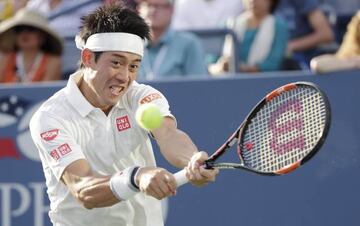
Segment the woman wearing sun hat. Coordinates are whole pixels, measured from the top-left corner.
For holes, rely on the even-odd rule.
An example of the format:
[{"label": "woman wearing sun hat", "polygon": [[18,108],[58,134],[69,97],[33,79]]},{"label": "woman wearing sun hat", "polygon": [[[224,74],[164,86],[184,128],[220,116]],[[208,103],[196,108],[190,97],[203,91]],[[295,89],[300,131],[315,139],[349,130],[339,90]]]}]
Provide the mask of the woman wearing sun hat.
[{"label": "woman wearing sun hat", "polygon": [[42,81],[59,80],[61,77],[61,65],[62,41],[60,37],[49,27],[47,19],[38,13],[27,9],[21,9],[16,13],[14,17],[7,19],[0,23],[0,82],[4,83],[23,82],[31,82]]}]

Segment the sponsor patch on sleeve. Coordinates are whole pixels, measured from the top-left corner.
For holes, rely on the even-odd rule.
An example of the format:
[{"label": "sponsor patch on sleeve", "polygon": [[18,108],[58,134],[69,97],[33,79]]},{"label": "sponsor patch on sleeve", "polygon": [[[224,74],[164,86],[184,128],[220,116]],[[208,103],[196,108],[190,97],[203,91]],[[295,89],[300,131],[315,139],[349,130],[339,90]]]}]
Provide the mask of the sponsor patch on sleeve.
[{"label": "sponsor patch on sleeve", "polygon": [[52,129],[54,130],[50,130],[42,133],[40,135],[43,140],[48,141],[54,140],[58,135],[59,131],[59,129]]},{"label": "sponsor patch on sleeve", "polygon": [[60,159],[64,156],[71,152],[73,150],[70,147],[67,143],[61,145],[56,149],[52,150],[50,153],[51,157],[55,160],[59,160]]},{"label": "sponsor patch on sleeve", "polygon": [[140,104],[150,103],[151,102],[157,99],[161,99],[162,98],[160,94],[158,93],[151,93],[140,100]]},{"label": "sponsor patch on sleeve", "polygon": [[58,150],[62,156],[63,156],[71,152],[72,151],[69,145],[68,144],[64,144],[60,146],[59,145]]},{"label": "sponsor patch on sleeve", "polygon": [[52,158],[56,160],[60,159],[60,157],[56,149],[55,149],[51,151],[50,154]]}]

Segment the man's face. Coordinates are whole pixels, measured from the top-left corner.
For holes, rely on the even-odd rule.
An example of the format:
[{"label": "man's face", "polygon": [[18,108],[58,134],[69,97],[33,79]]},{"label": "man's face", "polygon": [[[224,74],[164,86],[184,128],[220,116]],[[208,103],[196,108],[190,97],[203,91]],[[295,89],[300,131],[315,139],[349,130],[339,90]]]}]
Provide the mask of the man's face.
[{"label": "man's face", "polygon": [[164,29],[168,27],[170,25],[173,12],[173,5],[168,1],[170,0],[144,0],[140,5],[140,13],[141,15],[149,24],[152,29]]},{"label": "man's face", "polygon": [[139,55],[131,53],[115,51],[117,52],[103,52],[95,63],[95,54],[90,52],[89,62],[85,69],[84,76],[84,80],[90,89],[82,90],[84,95],[93,106],[106,110],[109,109],[117,103],[131,84],[136,78],[140,66],[141,58]]}]

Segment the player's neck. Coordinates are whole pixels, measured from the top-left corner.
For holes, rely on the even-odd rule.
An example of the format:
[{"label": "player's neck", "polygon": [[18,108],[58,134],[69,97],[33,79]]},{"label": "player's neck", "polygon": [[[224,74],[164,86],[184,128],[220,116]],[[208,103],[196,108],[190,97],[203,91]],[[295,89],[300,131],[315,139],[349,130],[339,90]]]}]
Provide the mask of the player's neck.
[{"label": "player's neck", "polygon": [[83,77],[80,77],[82,78],[78,81],[77,86],[78,86],[80,91],[88,102],[93,106],[97,108],[99,108],[103,111],[105,115],[108,115],[110,112],[113,106],[108,105],[106,106],[102,106],[98,101],[94,92],[87,83],[88,82],[85,82]]}]

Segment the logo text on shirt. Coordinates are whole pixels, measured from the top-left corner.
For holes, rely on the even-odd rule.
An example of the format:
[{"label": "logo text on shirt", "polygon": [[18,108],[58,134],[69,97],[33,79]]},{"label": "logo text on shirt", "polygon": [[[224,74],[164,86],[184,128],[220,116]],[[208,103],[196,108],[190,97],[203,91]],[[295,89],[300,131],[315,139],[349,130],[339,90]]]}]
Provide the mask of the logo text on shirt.
[{"label": "logo text on shirt", "polygon": [[55,149],[51,151],[50,154],[51,155],[53,159],[58,160],[60,157],[57,151],[57,149],[56,151]]},{"label": "logo text on shirt", "polygon": [[121,131],[131,128],[130,122],[128,118],[128,116],[122,116],[124,117],[120,117],[116,119],[116,123],[118,131]]},{"label": "logo text on shirt", "polygon": [[142,104],[152,102],[152,101],[157,99],[161,99],[161,95],[158,93],[152,93],[146,96],[142,99],[140,100],[140,104]]},{"label": "logo text on shirt", "polygon": [[41,138],[46,141],[50,141],[56,138],[58,134],[59,129],[55,129],[51,130],[44,132],[40,134]]},{"label": "logo text on shirt", "polygon": [[72,150],[68,144],[66,143],[61,145],[58,148],[51,151],[50,154],[53,159],[58,160],[63,156],[64,156],[72,151]]},{"label": "logo text on shirt", "polygon": [[63,157],[65,155],[72,151],[69,145],[68,144],[64,144],[60,146],[59,145],[58,150]]}]

